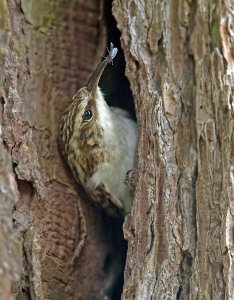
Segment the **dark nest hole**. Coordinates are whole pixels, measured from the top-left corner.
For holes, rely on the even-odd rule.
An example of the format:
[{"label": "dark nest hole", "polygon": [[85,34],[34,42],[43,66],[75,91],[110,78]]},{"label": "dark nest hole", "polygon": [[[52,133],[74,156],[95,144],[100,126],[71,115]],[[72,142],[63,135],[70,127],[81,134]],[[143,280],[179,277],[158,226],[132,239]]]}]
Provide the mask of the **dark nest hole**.
[{"label": "dark nest hole", "polygon": [[[117,27],[117,24],[112,14],[112,1],[105,1],[105,16],[107,31],[107,46],[109,46],[111,42],[118,48],[118,53],[114,60],[113,65],[108,66],[102,76],[100,83],[101,89],[109,106],[119,107],[128,111],[132,117],[132,118],[136,120],[133,97],[130,87],[130,83],[125,75],[125,60],[123,50],[121,49],[120,38],[120,32]],[[103,213],[103,217],[104,223],[107,228],[112,228],[110,232],[112,243],[112,247],[110,255],[106,260],[105,266],[105,270],[107,274],[111,271],[115,271],[119,274],[114,285],[110,291],[109,295],[110,299],[115,300],[121,299],[124,280],[124,272],[127,249],[127,242],[124,240],[122,227],[123,223],[122,219],[117,220],[109,217]],[[112,268],[112,270],[108,269]]]},{"label": "dark nest hole", "polygon": [[125,75],[125,60],[123,51],[121,47],[120,40],[120,32],[117,27],[117,24],[112,14],[112,1],[106,1],[105,8],[105,15],[107,31],[107,46],[108,48],[111,42],[118,48],[118,52],[113,62],[113,65],[108,65],[101,78],[100,82],[100,86],[105,96],[108,105],[122,108],[128,111],[135,120],[135,114],[134,103],[129,81]]}]

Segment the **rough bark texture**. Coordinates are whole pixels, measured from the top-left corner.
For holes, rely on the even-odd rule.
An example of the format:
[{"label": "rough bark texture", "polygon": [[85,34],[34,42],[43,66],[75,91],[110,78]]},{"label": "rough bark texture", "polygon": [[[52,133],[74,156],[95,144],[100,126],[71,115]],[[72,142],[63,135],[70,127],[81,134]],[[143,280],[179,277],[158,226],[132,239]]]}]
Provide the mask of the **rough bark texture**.
[{"label": "rough bark texture", "polygon": [[[7,299],[11,300],[14,299],[12,291],[12,286],[13,282],[19,279],[22,253],[21,251],[20,242],[16,234],[13,229],[13,223],[11,218],[13,207],[18,198],[17,188],[15,182],[11,159],[9,152],[6,146],[3,142],[2,135],[2,129],[0,126],[0,225],[0,278],[0,299]],[[8,18],[7,9],[4,2],[0,1],[0,12],[1,10],[0,26],[0,96],[2,96],[2,85],[4,78],[3,74],[7,43]],[[0,120],[2,124],[2,107],[0,110]]]},{"label": "rough bark texture", "polygon": [[[1,139],[1,194],[1,220],[6,224],[1,228],[0,235],[1,248],[0,252],[1,256],[0,273],[5,278],[0,283],[1,291],[5,296],[0,299],[10,299],[11,285],[17,273],[22,275],[15,284],[14,289],[17,299],[104,299],[113,282],[109,262],[118,249],[115,243],[115,231],[111,229],[114,222],[107,219],[108,225],[107,229],[100,211],[89,204],[82,191],[77,191],[77,187],[61,159],[57,147],[58,122],[63,111],[77,89],[84,85],[106,48],[106,32],[103,19],[104,2],[89,0],[57,1],[9,0],[5,2],[0,0],[0,12],[4,19],[0,19],[1,33],[1,71],[1,88],[3,121],[2,128],[6,151]],[[13,217],[15,224],[15,233],[12,232],[12,218],[13,204],[14,208]],[[23,259],[23,269],[19,273],[20,258]],[[22,239],[17,243],[16,234]],[[12,163],[15,173],[15,179],[12,170]],[[21,251],[13,244],[14,240]],[[115,245],[114,254],[112,248]],[[10,153],[12,162],[9,158]]]},{"label": "rough bark texture", "polygon": [[125,274],[125,281],[122,299],[233,299],[233,205],[233,154],[233,111],[234,63],[233,30],[234,22],[232,1],[194,1],[176,0],[170,1],[150,0],[142,1],[114,0],[113,11],[122,34],[121,39],[126,61],[126,72],[131,84],[135,102],[139,129],[139,141],[136,167],[131,179],[135,184],[133,211],[124,224],[124,232],[129,244]]},{"label": "rough bark texture", "polygon": [[[139,129],[139,143],[136,156],[136,167],[129,176],[129,183],[134,195],[133,210],[124,223],[124,233],[129,245],[125,273],[125,281],[122,299],[234,299],[233,236],[234,163],[234,88],[234,21],[232,0],[206,1],[178,0],[114,0],[113,12],[122,35],[121,40],[126,62],[126,72],[133,92]],[[103,20],[104,1],[90,0],[41,0],[0,0],[0,94],[2,101],[0,116],[1,125],[0,136],[0,299],[108,299],[107,294],[112,288],[121,263],[118,256],[120,246],[115,221],[109,219],[90,204],[83,192],[79,190],[61,159],[57,147],[58,124],[61,114],[76,90],[84,85],[105,50],[107,37],[106,26]]]}]

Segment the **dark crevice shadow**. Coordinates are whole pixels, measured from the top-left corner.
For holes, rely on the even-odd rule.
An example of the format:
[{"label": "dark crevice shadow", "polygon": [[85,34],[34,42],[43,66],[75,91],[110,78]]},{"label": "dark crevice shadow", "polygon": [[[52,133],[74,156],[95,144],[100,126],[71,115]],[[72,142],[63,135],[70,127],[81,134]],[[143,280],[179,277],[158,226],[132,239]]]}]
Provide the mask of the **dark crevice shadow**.
[{"label": "dark crevice shadow", "polygon": [[[108,104],[108,105],[122,108],[128,111],[134,120],[136,120],[133,96],[130,88],[130,84],[125,74],[125,60],[123,50],[121,49],[120,38],[120,32],[117,27],[117,24],[112,14],[112,1],[105,0],[105,16],[107,31],[107,41],[108,49],[111,42],[118,48],[118,53],[114,60],[112,65],[107,66],[101,78],[100,85],[102,91]],[[113,228],[107,232],[111,235],[110,237],[112,247],[110,250],[103,267],[104,272],[107,274],[107,278],[111,274],[115,274],[114,285],[112,285],[110,289],[106,291],[109,300],[120,300],[123,288],[124,278],[124,273],[127,250],[127,242],[124,240],[122,227],[123,223],[123,219],[114,219],[108,216],[103,213],[103,221],[106,228]]]},{"label": "dark crevice shadow", "polygon": [[106,0],[105,5],[105,15],[107,31],[107,44],[109,48],[111,42],[118,48],[118,52],[113,62],[113,65],[108,66],[103,74],[100,82],[100,86],[107,102],[111,106],[119,107],[128,111],[135,120],[135,111],[133,97],[132,92],[130,88],[130,84],[125,74],[125,60],[123,50],[121,49],[120,38],[120,32],[117,27],[117,24],[113,16],[111,11],[112,5],[111,1]]}]

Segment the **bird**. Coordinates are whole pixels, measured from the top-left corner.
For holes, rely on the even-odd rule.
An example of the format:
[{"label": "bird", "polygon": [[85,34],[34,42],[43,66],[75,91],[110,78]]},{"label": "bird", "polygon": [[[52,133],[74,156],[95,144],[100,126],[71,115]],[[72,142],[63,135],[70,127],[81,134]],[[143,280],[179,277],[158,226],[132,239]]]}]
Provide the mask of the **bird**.
[{"label": "bird", "polygon": [[132,204],[132,198],[125,183],[126,173],[134,168],[134,160],[137,141],[137,124],[131,117],[128,112],[120,108],[114,107],[110,107],[105,100],[103,93],[98,85],[103,72],[108,64],[112,64],[118,50],[111,42],[107,55],[98,65],[86,86],[79,89],[75,94],[70,105],[66,109],[61,119],[59,132],[58,143],[61,153],[70,168],[75,179],[85,190],[91,200],[103,209],[109,216],[125,216],[130,212]]}]

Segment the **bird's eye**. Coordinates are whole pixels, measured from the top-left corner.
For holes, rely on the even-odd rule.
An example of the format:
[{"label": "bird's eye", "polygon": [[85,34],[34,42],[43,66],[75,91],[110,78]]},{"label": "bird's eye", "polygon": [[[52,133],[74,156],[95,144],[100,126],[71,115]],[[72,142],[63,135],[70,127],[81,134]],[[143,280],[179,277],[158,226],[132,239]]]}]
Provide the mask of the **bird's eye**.
[{"label": "bird's eye", "polygon": [[85,121],[86,122],[91,120],[93,116],[93,114],[91,110],[86,110],[83,115],[83,121]]}]

